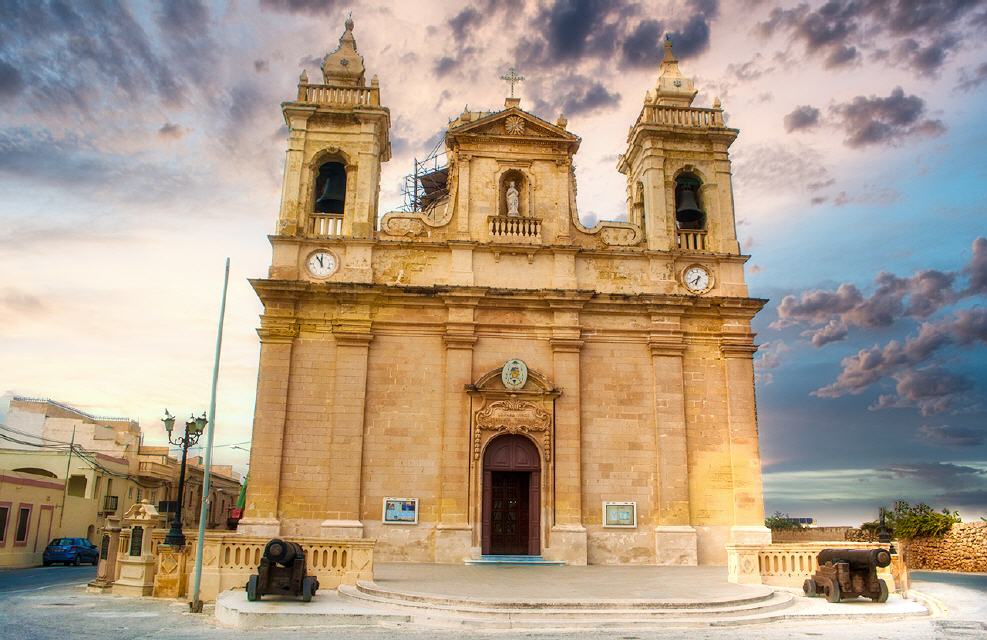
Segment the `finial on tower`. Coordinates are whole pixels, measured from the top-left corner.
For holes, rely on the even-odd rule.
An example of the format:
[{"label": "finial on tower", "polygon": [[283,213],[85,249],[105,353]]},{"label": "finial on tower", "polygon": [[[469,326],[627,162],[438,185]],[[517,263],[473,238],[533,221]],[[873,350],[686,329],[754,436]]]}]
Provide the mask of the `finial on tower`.
[{"label": "finial on tower", "polygon": [[657,86],[653,94],[649,93],[646,99],[649,103],[653,102],[658,105],[681,106],[687,107],[691,105],[697,92],[691,79],[684,76],[679,69],[677,57],[673,54],[671,35],[667,33],[664,42],[664,54],[660,65]]},{"label": "finial on tower", "polygon": [[345,28],[339,39],[339,45],[334,51],[326,55],[322,64],[325,84],[334,85],[348,85],[365,86],[365,70],[363,58],[358,52],[353,31],[354,24],[351,13],[346,19],[344,24]]},{"label": "finial on tower", "polygon": [[663,62],[678,62],[674,55],[673,50],[671,35],[666,33],[664,44],[664,51]]}]

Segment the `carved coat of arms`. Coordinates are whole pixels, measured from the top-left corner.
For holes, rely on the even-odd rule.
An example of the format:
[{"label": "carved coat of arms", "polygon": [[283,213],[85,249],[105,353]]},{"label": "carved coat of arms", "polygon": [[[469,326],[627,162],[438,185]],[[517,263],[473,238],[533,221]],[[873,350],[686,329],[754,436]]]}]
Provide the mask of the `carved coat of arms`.
[{"label": "carved coat of arms", "polygon": [[528,370],[524,362],[518,359],[511,359],[503,366],[501,378],[505,387],[510,390],[518,390],[524,387],[527,381]]}]

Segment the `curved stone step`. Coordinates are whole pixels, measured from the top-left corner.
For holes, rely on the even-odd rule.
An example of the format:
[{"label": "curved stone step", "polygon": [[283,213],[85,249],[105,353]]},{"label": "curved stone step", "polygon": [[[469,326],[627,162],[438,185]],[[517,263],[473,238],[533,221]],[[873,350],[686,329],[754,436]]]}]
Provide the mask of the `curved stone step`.
[{"label": "curved stone step", "polygon": [[795,598],[792,594],[770,592],[746,598],[706,602],[643,601],[639,600],[608,600],[519,602],[497,601],[404,593],[384,590],[371,583],[359,583],[356,587],[341,585],[338,593],[342,597],[399,610],[417,612],[416,617],[473,622],[506,621],[537,626],[557,624],[571,625],[611,623],[618,621],[631,623],[671,619],[677,620],[727,618],[772,612],[789,607]]},{"label": "curved stone step", "polygon": [[487,609],[606,609],[614,608],[627,609],[697,609],[708,610],[712,608],[741,606],[765,601],[772,598],[775,590],[768,586],[754,585],[747,587],[752,593],[742,597],[712,598],[703,600],[686,598],[676,599],[576,599],[558,598],[539,600],[501,600],[489,598],[474,598],[419,592],[400,591],[381,586],[371,581],[358,581],[355,589],[362,593],[392,601],[423,603],[434,606],[471,607],[481,607]]}]

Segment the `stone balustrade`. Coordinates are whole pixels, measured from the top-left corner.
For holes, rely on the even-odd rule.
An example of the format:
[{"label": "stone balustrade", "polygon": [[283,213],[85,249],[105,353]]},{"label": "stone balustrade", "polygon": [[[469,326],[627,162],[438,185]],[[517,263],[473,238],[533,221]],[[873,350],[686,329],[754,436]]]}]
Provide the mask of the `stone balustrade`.
[{"label": "stone balustrade", "polygon": [[491,240],[498,243],[517,244],[542,244],[541,229],[541,220],[536,218],[505,216],[488,216],[488,227]]},{"label": "stone balustrade", "polygon": [[342,228],[343,218],[342,214],[310,214],[307,233],[309,237],[322,238],[337,238],[342,236]]},{"label": "stone balustrade", "polygon": [[378,86],[363,87],[353,86],[343,86],[299,83],[297,102],[328,106],[351,107],[355,106],[380,107],[380,91]]},{"label": "stone balustrade", "polygon": [[[826,548],[859,549],[888,548],[888,544],[839,541],[822,542],[778,543],[766,545],[727,544],[728,566],[728,579],[732,582],[744,584],[763,584],[787,587],[801,587],[805,580],[813,575],[818,567],[816,559],[819,552]],[[895,582],[892,575],[892,567],[878,568],[878,575],[886,580],[891,591],[895,590]]]},{"label": "stone balustrade", "polygon": [[[234,532],[220,531],[206,531],[199,598],[206,603],[212,601],[223,591],[244,586],[251,575],[256,573],[266,544],[271,538],[239,535]],[[369,580],[373,578],[373,555],[376,539],[323,539],[288,537],[301,545],[306,555],[308,573],[318,578],[321,590],[335,589],[341,584],[355,585],[358,580]],[[157,572],[172,572],[181,576],[182,587],[174,594],[160,594],[166,597],[179,597],[190,593],[193,576],[197,536],[197,531],[186,531],[185,567],[181,567],[172,562],[166,563],[158,562]],[[151,550],[156,556],[167,532],[162,528],[151,533]],[[166,583],[163,576],[157,576],[157,583]]]},{"label": "stone balustrade", "polygon": [[704,230],[679,230],[677,234],[677,242],[679,250],[688,251],[706,251],[706,240],[707,232]]},{"label": "stone balustrade", "polygon": [[643,124],[669,125],[702,128],[724,128],[723,113],[721,109],[714,109],[668,106],[646,105],[643,112]]}]

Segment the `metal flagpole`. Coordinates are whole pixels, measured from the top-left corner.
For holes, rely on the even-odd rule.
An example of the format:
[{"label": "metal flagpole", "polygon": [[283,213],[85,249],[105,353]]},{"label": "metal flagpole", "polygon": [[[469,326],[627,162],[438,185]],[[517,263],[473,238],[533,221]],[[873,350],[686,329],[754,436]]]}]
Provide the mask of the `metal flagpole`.
[{"label": "metal flagpole", "polygon": [[193,585],[189,605],[191,611],[197,613],[202,611],[202,603],[199,598],[205,532],[208,512],[210,504],[209,493],[210,489],[212,449],[215,426],[215,414],[218,378],[225,312],[230,265],[230,260],[227,256],[226,262],[219,320],[212,378],[210,403],[208,414],[207,434],[202,495],[193,578]]}]

